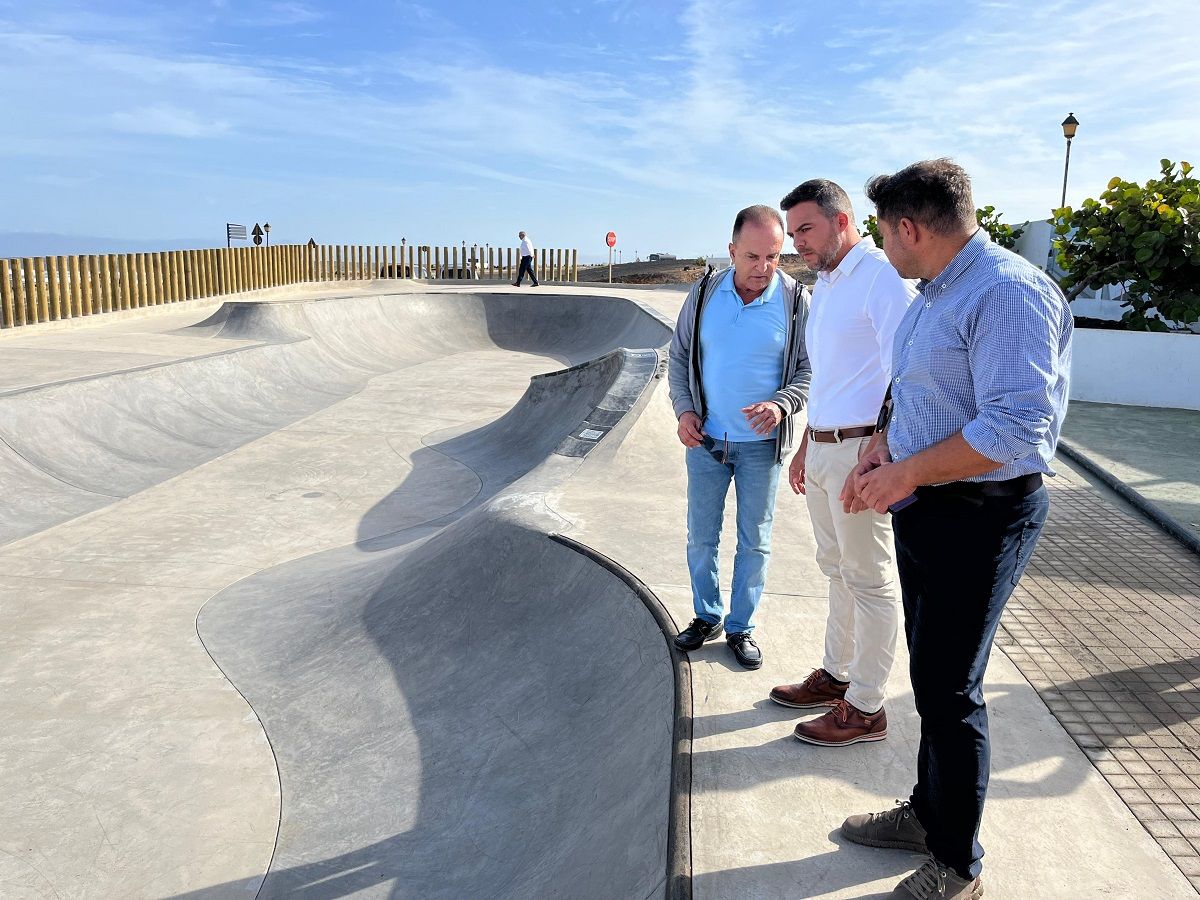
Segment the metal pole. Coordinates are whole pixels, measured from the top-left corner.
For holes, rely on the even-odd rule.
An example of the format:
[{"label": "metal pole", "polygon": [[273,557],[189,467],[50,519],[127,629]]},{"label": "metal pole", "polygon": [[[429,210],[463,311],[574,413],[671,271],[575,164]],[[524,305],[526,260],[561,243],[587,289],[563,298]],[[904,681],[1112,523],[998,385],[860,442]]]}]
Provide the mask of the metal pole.
[{"label": "metal pole", "polygon": [[1066,155],[1064,169],[1064,174],[1061,208],[1066,206],[1067,179],[1069,170],[1069,161],[1071,145],[1071,139],[1067,138]]},{"label": "metal pole", "polygon": [[611,246],[609,248],[609,270],[608,283],[611,284],[612,282],[612,262],[613,250]]}]

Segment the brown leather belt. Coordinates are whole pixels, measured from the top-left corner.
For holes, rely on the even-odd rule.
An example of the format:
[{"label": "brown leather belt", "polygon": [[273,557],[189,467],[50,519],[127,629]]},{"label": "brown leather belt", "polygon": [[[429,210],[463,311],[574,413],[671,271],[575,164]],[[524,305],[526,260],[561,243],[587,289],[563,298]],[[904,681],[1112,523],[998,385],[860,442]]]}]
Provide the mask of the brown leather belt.
[{"label": "brown leather belt", "polygon": [[810,439],[816,442],[827,443],[839,443],[846,440],[874,435],[877,428],[873,425],[868,425],[830,430],[818,430],[809,428]]}]

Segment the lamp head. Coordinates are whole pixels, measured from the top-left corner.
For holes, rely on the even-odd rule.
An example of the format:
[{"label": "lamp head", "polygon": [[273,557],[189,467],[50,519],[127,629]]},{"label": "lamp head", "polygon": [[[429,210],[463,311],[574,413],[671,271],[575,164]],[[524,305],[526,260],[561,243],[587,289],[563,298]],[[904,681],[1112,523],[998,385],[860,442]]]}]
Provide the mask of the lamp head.
[{"label": "lamp head", "polygon": [[1079,123],[1071,112],[1066,119],[1062,123],[1064,137],[1068,140],[1074,139]]}]

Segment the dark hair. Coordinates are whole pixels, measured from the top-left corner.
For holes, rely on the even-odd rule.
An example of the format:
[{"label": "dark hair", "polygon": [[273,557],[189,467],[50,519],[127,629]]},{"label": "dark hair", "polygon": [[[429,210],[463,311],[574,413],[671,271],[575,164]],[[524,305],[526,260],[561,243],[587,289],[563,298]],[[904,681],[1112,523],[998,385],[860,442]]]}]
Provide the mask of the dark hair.
[{"label": "dark hair", "polygon": [[866,197],[875,205],[877,217],[894,225],[902,218],[910,219],[936,233],[947,235],[972,231],[978,226],[969,176],[963,168],[949,159],[943,158],[914,163],[894,174],[877,176],[868,181],[865,188]]},{"label": "dark hair", "polygon": [[745,208],[738,212],[734,223],[732,235],[732,242],[737,243],[742,228],[747,222],[751,222],[762,225],[777,225],[782,233],[785,229],[782,219],[778,211],[767,205],[760,204]]},{"label": "dark hair", "polygon": [[786,212],[803,202],[815,202],[826,217],[832,219],[839,213],[844,213],[853,220],[853,208],[849,197],[840,185],[827,179],[812,179],[799,185],[787,194],[780,202],[780,208]]}]

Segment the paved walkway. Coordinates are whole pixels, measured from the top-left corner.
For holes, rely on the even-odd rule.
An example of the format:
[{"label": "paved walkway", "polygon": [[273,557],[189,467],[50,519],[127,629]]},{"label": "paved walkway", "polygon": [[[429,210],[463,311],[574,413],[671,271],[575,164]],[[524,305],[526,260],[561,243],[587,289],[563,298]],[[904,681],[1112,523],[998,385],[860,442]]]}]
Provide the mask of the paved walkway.
[{"label": "paved walkway", "polygon": [[[1200,885],[1200,558],[1077,471],[1065,466],[1060,478],[1051,481],[1052,514],[1034,560],[1007,610],[997,643],[1040,693],[1050,709],[1197,889]],[[1194,526],[1200,513],[1200,468],[1195,465],[1195,448],[1200,437],[1200,412],[1073,402],[1064,435],[1097,462],[1177,518]]]},{"label": "paved walkway", "polygon": [[1125,484],[1146,498],[1200,538],[1200,466],[1197,462],[1200,442],[1200,410],[1153,408],[1073,401],[1063,431],[1063,438]]}]

